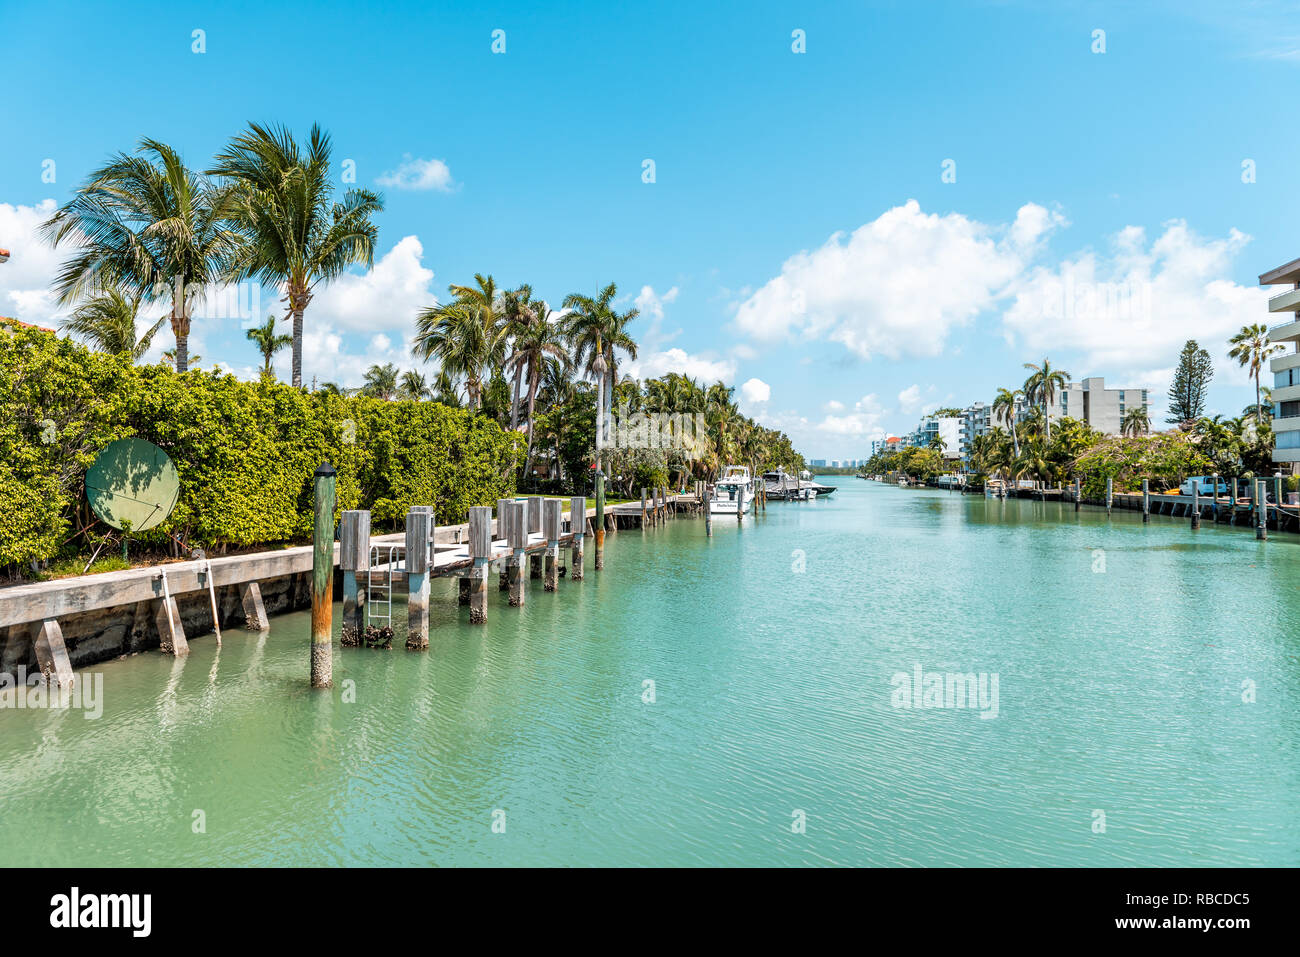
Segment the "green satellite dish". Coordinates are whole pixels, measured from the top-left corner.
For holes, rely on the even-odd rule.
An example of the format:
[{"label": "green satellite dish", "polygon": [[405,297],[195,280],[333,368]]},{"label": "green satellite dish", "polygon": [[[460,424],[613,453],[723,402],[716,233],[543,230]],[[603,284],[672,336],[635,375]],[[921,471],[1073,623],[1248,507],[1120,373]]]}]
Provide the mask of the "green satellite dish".
[{"label": "green satellite dish", "polygon": [[173,463],[161,448],[143,439],[128,438],[114,441],[101,452],[87,471],[86,488],[89,504],[98,517],[113,528],[122,529],[128,521],[132,532],[147,530],[159,524],[172,512],[179,494],[179,478]]}]

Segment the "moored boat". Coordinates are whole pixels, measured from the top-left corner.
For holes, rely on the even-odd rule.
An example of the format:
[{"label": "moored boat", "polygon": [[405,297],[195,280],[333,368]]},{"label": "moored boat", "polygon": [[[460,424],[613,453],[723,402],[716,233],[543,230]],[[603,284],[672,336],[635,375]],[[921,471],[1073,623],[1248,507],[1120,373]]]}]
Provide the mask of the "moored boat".
[{"label": "moored boat", "polygon": [[716,514],[743,514],[748,511],[754,495],[754,483],[747,466],[732,466],[726,468],[723,475],[714,486],[714,491],[709,503],[710,512]]}]

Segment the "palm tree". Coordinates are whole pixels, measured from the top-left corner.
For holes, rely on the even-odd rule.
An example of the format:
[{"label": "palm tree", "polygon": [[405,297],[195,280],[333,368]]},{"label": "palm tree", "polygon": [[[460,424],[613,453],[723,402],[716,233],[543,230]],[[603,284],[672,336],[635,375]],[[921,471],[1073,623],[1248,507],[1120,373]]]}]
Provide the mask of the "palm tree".
[{"label": "palm tree", "polygon": [[263,374],[269,378],[273,373],[272,362],[275,354],[292,343],[292,336],[285,334],[277,334],[275,330],[276,317],[270,314],[264,324],[246,331],[246,338],[254,343],[264,360]]},{"label": "palm tree", "polygon": [[1272,356],[1284,351],[1284,346],[1279,343],[1269,343],[1266,325],[1258,323],[1244,327],[1228,341],[1232,347],[1228,353],[1228,357],[1235,360],[1243,367],[1247,367],[1255,382],[1256,399],[1255,406],[1255,416],[1257,421],[1261,418],[1260,383],[1260,374],[1265,362]]},{"label": "palm tree", "polygon": [[382,365],[372,364],[366,372],[363,381],[362,394],[387,401],[391,401],[395,396],[398,390],[398,372],[396,366],[392,363],[386,363]]},{"label": "palm tree", "polygon": [[563,308],[572,310],[566,318],[566,332],[572,342],[574,364],[595,378],[604,400],[599,405],[608,410],[611,404],[613,388],[617,380],[617,358],[620,351],[633,360],[637,357],[637,344],[626,331],[627,326],[640,314],[636,308],[620,315],[613,307],[617,284],[611,282],[594,297],[571,293],[563,301]]},{"label": "palm tree", "polygon": [[1131,436],[1146,435],[1150,429],[1150,420],[1146,406],[1137,406],[1127,410],[1123,418],[1121,431],[1123,436]]},{"label": "palm tree", "polygon": [[59,327],[64,331],[80,337],[97,351],[125,356],[133,363],[139,360],[149,348],[155,335],[167,317],[161,317],[138,338],[136,334],[136,320],[139,302],[125,294],[119,289],[114,287],[81,303]]},{"label": "palm tree", "polygon": [[451,375],[465,377],[470,411],[478,410],[483,383],[493,368],[501,363],[504,357],[506,338],[493,313],[479,303],[468,299],[445,306],[433,306],[422,310],[416,318],[417,332],[412,345],[413,352],[422,359],[438,358],[443,371]]},{"label": "palm tree", "polygon": [[528,368],[527,419],[527,449],[524,474],[530,476],[533,453],[535,402],[544,367],[547,359],[553,359],[567,364],[568,358],[567,342],[562,325],[552,320],[552,313],[545,303],[534,304],[533,320],[518,327],[515,335],[513,352],[507,366],[513,366],[517,382],[523,368]]},{"label": "palm tree", "polygon": [[1071,377],[1068,373],[1052,368],[1049,360],[1045,358],[1041,366],[1026,362],[1023,367],[1032,371],[1024,384],[1023,391],[1027,402],[1040,404],[1044,412],[1046,441],[1050,443],[1051,433],[1049,408],[1059,392],[1064,390]]},{"label": "palm tree", "polygon": [[430,392],[434,401],[452,408],[461,408],[460,389],[454,378],[445,370],[440,370],[435,376]]},{"label": "palm tree", "polygon": [[432,397],[432,391],[429,387],[424,376],[414,370],[408,370],[402,374],[398,391],[399,397],[405,400],[417,402]]},{"label": "palm tree", "polygon": [[[514,290],[508,290],[501,295],[501,316],[505,331],[512,344],[512,358],[520,339],[530,325],[536,321],[539,312],[550,312],[544,302],[533,303],[531,286],[524,284]],[[518,428],[521,394],[525,363],[514,362],[510,424],[512,432]]]},{"label": "palm tree", "polygon": [[188,370],[188,337],[195,307],[205,286],[218,280],[238,241],[227,223],[232,210],[231,191],[186,168],[177,152],[162,142],[144,138],[135,154],[120,153],[91,174],[85,185],[43,225],[43,232],[56,248],[66,241],[77,247],[74,255],[61,268],[52,285],[62,305],[116,287],[138,303],[171,296],[169,319],[176,339],[175,366],[180,373]]},{"label": "palm tree", "polygon": [[[161,355],[163,359],[177,371],[179,371],[176,348],[172,348],[164,351]],[[187,356],[190,365],[197,366],[201,364],[202,356],[198,355]]]},{"label": "palm tree", "polygon": [[1015,456],[1019,457],[1019,444],[1015,418],[1017,400],[1023,396],[1022,390],[1010,390],[1000,387],[992,405],[994,417],[1008,424],[1013,442]]},{"label": "palm tree", "polygon": [[230,178],[237,196],[233,216],[242,240],[226,274],[233,282],[255,276],[263,282],[282,286],[292,320],[292,386],[302,387],[303,314],[319,285],[333,280],[353,265],[372,267],[377,234],[371,215],[383,210],[382,196],[366,189],[349,189],[338,204],[333,201],[330,136],[313,124],[305,155],[286,128],[251,124],[248,131],[236,137],[216,159],[211,174]]}]

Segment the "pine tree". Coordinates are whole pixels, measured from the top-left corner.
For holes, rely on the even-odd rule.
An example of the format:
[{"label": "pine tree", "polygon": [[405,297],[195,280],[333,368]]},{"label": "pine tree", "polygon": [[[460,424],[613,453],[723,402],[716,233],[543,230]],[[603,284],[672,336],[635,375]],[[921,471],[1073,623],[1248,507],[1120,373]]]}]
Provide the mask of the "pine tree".
[{"label": "pine tree", "polygon": [[1204,410],[1208,383],[1214,374],[1209,353],[1198,346],[1196,340],[1188,340],[1181,353],[1179,362],[1169,393],[1169,415],[1166,422],[1185,427],[1200,417]]}]

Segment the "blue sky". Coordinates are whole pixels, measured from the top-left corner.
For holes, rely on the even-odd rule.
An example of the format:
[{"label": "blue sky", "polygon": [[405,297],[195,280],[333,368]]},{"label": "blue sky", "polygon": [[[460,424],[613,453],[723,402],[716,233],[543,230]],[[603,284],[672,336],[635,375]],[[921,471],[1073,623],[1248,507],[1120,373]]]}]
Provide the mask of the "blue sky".
[{"label": "blue sky", "polygon": [[[308,310],[307,375],[354,384],[372,360],[414,365],[404,352],[416,310],[482,271],[509,285],[527,281],[548,301],[616,281],[627,306],[642,306],[640,374],[678,370],[735,384],[748,412],[791,433],[809,457],[861,457],[873,436],[912,428],[924,407],[968,404],[1023,381],[1022,363],[1048,357],[1078,377],[1103,374],[1111,384],[1150,388],[1157,419],[1181,342],[1194,336],[1219,359],[1210,410],[1237,414],[1253,395],[1245,374],[1227,365],[1224,340],[1244,322],[1268,321],[1257,274],[1300,255],[1300,126],[1291,115],[1300,79],[1300,5],[992,3],[687,4],[443,5],[349,4],[7,4],[0,47],[7,91],[0,112],[0,244],[15,254],[0,270],[0,313],[52,325],[58,313],[43,292],[60,255],[40,247],[32,228],[98,164],[147,135],[172,143],[197,168],[249,121],[284,123],[304,135],[314,120],[333,133],[337,161],[354,160],[358,182],[385,192],[377,269],[324,290]],[[243,376],[258,362],[236,316],[196,321],[192,351]],[[492,53],[492,31],[505,30],[505,53]],[[273,292],[262,290],[261,315],[278,308]],[[792,31],[804,30],[806,53],[793,53]],[[202,29],[207,52],[193,53],[193,31]],[[643,160],[654,160],[655,182],[643,182]]]}]

